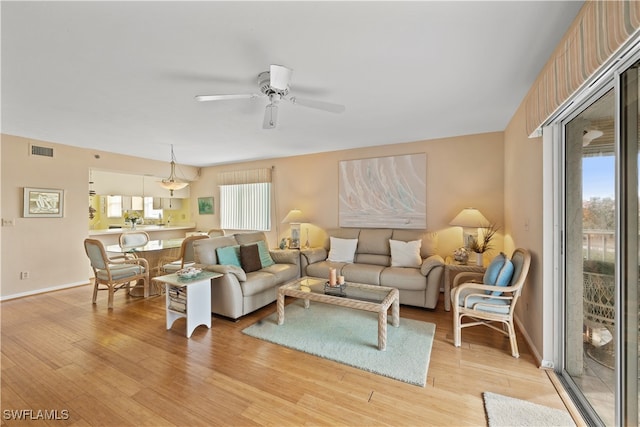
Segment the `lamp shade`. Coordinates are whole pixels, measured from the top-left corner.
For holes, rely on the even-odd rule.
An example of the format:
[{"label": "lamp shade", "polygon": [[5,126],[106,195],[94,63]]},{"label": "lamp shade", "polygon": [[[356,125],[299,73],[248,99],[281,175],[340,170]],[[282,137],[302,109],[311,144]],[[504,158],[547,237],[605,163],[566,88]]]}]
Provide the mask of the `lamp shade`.
[{"label": "lamp shade", "polygon": [[476,228],[485,227],[489,225],[489,221],[484,216],[481,212],[474,208],[464,208],[450,223],[450,225],[455,226],[459,226],[465,228]]},{"label": "lamp shade", "polygon": [[303,215],[302,211],[298,209],[293,209],[289,211],[289,212],[285,217],[282,222],[282,223],[289,224],[295,224],[304,223],[308,222],[307,218]]}]

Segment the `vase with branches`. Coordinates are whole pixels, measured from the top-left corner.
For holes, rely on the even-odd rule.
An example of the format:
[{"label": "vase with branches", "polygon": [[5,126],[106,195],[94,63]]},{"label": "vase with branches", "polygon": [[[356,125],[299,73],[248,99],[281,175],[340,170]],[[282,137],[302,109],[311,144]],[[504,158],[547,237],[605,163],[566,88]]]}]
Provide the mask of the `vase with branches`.
[{"label": "vase with branches", "polygon": [[469,243],[469,249],[477,254],[477,265],[482,266],[483,264],[483,254],[492,248],[492,242],[493,238],[499,229],[495,224],[492,223],[487,226],[482,228],[482,238],[472,236]]}]

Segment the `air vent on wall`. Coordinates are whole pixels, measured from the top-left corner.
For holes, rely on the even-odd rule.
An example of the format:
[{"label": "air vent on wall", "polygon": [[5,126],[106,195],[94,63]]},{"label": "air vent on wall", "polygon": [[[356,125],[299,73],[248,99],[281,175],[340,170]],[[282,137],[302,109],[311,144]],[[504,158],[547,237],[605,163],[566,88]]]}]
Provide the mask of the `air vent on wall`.
[{"label": "air vent on wall", "polygon": [[53,157],[54,153],[53,148],[34,145],[32,145],[34,144],[30,145],[30,154],[32,155],[48,157]]}]

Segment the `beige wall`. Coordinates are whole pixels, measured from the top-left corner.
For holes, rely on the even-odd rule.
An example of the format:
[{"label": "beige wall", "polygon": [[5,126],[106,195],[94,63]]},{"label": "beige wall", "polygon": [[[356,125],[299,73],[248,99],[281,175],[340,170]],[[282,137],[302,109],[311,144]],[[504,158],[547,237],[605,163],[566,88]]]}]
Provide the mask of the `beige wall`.
[{"label": "beige wall", "polygon": [[[425,152],[427,156],[427,227],[441,232],[440,252],[446,256],[462,243],[461,229],[449,227],[448,222],[465,206],[475,206],[491,220],[504,227],[504,145],[502,132],[484,134],[275,159],[204,168],[198,181],[190,185],[192,219],[201,231],[219,227],[219,200],[216,179],[219,171],[275,166],[274,183],[275,190],[274,229],[269,234],[269,242],[274,246],[280,238],[288,235],[288,227],[279,223],[290,209],[297,207],[310,216],[314,226],[310,235],[311,245],[321,245],[325,239],[323,229],[338,226],[338,162],[343,160]],[[2,228],[2,278],[0,294],[3,298],[87,282],[90,272],[82,242],[87,236],[88,214],[88,172],[90,168],[164,176],[168,171],[168,162],[160,162],[44,142],[39,144],[54,147],[56,151],[55,159],[33,157],[28,154],[29,139],[2,135],[2,219],[15,219],[15,226]],[[22,190],[24,186],[65,189],[65,217],[58,219],[36,219],[22,218]],[[215,215],[198,215],[197,197],[213,196],[216,200]],[[20,271],[30,271],[30,279],[20,280]],[[183,168],[186,174],[196,176],[196,169]],[[502,240],[498,239],[495,250],[502,250]]]},{"label": "beige wall", "polygon": [[538,360],[542,360],[543,348],[543,268],[542,263],[543,241],[543,192],[542,159],[543,149],[542,138],[529,138],[526,133],[524,103],[516,112],[505,131],[505,159],[504,210],[506,227],[505,232],[505,250],[509,255],[517,247],[527,248],[532,254],[531,269],[520,300],[516,307],[516,316],[524,327],[528,339]]},{"label": "beige wall", "polygon": [[[14,226],[2,226],[1,243],[1,270],[0,297],[27,295],[35,292],[78,284],[87,283],[91,273],[83,247],[83,240],[88,236],[88,209],[89,205],[88,186],[90,168],[163,176],[169,173],[168,163],[44,142],[6,135],[1,135],[1,214],[3,220],[14,220]],[[23,187],[52,188],[65,190],[63,218],[22,218],[23,208]],[[28,155],[31,142],[54,148],[54,159]],[[196,176],[197,168],[183,167],[184,172]],[[19,274],[28,270],[30,279],[21,280]]]},{"label": "beige wall", "polygon": [[[443,255],[450,255],[454,249],[462,245],[461,229],[451,227],[447,224],[463,208],[469,206],[477,207],[490,220],[503,226],[503,134],[499,132],[485,134],[365,148],[234,164],[204,169],[200,180],[192,189],[192,197],[216,196],[216,215],[196,216],[199,229],[219,228],[219,199],[217,189],[217,173],[224,171],[274,167],[274,186],[276,196],[273,221],[274,229],[268,234],[270,245],[276,245],[280,238],[288,236],[289,226],[280,223],[290,209],[297,208],[310,217],[313,226],[303,224],[302,241],[306,241],[306,229],[310,228],[309,238],[312,246],[323,245],[325,237],[324,229],[338,227],[338,164],[342,160],[388,156],[415,153],[427,153],[427,228],[441,232],[440,249]],[[495,250],[502,250],[502,240],[498,238]]]}]

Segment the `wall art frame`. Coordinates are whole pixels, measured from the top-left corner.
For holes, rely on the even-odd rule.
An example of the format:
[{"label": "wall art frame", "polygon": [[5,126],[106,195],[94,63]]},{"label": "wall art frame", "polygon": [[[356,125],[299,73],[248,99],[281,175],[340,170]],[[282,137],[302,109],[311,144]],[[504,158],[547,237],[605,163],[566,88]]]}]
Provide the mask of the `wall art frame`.
[{"label": "wall art frame", "polygon": [[339,161],[339,227],[379,228],[426,229],[426,176],[427,172],[426,153]]},{"label": "wall art frame", "polygon": [[214,204],[214,197],[199,197],[198,200],[198,211],[200,215],[213,214],[215,213]]},{"label": "wall art frame", "polygon": [[60,189],[34,188],[30,187],[24,187],[23,200],[23,218],[61,218],[64,214],[64,190]]}]

